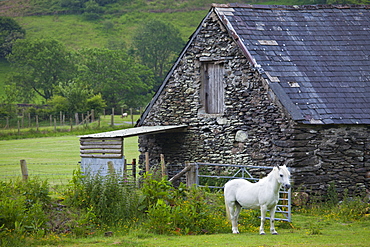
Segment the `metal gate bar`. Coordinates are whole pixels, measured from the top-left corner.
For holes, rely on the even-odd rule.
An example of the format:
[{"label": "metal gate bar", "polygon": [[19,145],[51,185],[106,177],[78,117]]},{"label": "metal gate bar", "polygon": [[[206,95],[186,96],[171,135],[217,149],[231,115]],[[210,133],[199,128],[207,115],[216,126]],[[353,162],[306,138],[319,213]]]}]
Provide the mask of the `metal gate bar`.
[{"label": "metal gate bar", "polygon": [[[241,165],[223,164],[205,163],[195,163],[196,167],[196,183],[198,187],[203,187],[223,189],[224,186],[220,187],[221,186],[207,186],[199,184],[199,178],[222,178],[231,180],[232,179],[240,178],[253,181],[252,182],[259,181],[261,179],[255,178],[249,173],[248,169],[273,169],[273,167],[267,166],[263,166]],[[275,218],[275,220],[285,221],[290,222],[292,221],[291,214],[291,189],[287,190],[283,190],[279,191],[279,201],[277,206],[276,213],[282,213],[285,218]],[[199,166],[214,166],[225,167],[240,168],[231,176],[227,176],[205,175],[199,174]],[[236,176],[241,173],[241,178]],[[245,177],[246,173],[249,177]],[[270,219],[267,216],[266,219]]]}]

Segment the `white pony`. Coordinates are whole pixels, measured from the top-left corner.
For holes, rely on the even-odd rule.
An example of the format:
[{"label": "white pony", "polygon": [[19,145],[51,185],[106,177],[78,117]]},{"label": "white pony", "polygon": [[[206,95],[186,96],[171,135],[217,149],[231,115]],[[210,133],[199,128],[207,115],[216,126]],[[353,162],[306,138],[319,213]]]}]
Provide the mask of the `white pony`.
[{"label": "white pony", "polygon": [[250,209],[260,209],[261,213],[261,222],[259,234],[265,235],[264,226],[267,210],[270,210],[270,230],[273,235],[277,235],[274,225],[274,217],[277,203],[279,199],[279,191],[283,186],[286,190],[290,188],[290,173],[285,165],[283,166],[277,166],[265,177],[256,183],[252,183],[244,179],[235,179],[226,183],[224,187],[224,192],[226,211],[228,217],[231,221],[232,225],[232,232],[235,234],[239,233],[238,226],[238,219],[240,211],[242,207]]}]

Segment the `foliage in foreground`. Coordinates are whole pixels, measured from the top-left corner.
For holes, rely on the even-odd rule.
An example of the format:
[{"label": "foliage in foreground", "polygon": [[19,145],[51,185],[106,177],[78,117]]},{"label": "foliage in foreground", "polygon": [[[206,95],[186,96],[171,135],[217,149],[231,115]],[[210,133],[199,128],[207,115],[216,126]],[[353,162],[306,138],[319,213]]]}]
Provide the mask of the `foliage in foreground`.
[{"label": "foliage in foreground", "polygon": [[139,199],[138,192],[129,180],[113,175],[104,177],[100,175],[90,176],[85,176],[79,171],[75,171],[74,175],[67,193],[67,204],[82,210],[89,210],[95,217],[95,223],[107,225],[118,225],[124,222],[134,220],[140,216],[140,212],[138,209]]},{"label": "foliage in foreground", "polygon": [[[112,229],[118,229],[128,232],[132,229],[139,229],[143,232],[158,234],[173,235],[230,233],[230,226],[225,217],[223,198],[222,193],[212,193],[208,190],[194,187],[188,188],[183,184],[176,188],[168,182],[166,177],[161,178],[151,175],[146,175],[139,188],[121,178],[115,176],[101,177],[103,176],[86,177],[76,170],[67,190],[62,191],[56,196],[51,194],[47,182],[36,179],[25,181],[18,180],[0,183],[0,246],[19,246],[27,242],[48,241],[55,244],[62,238],[78,238],[94,236],[98,234],[107,233]],[[329,203],[311,205],[295,209],[312,217],[319,218],[319,222],[310,222],[307,234],[312,235],[322,234],[321,225],[333,222],[341,222],[345,223],[358,221],[369,222],[369,204],[358,198],[346,198],[337,204]],[[239,221],[241,232],[258,232],[259,220],[259,211],[243,210]],[[300,227],[285,223],[280,223],[278,228],[295,228]]]},{"label": "foliage in foreground", "polygon": [[0,245],[5,246],[9,244],[8,239],[12,236],[22,236],[28,234],[32,234],[36,235],[45,233],[44,231],[47,225],[48,217],[44,214],[50,202],[48,183],[38,180],[27,180],[29,181],[15,180],[17,181],[4,182],[0,182]]},{"label": "foliage in foreground", "polygon": [[152,179],[154,178],[150,175],[145,178],[142,190],[143,196],[145,198],[143,206],[148,208],[147,213],[147,219],[144,223],[143,226],[153,233],[162,234],[174,234],[178,235],[191,234],[210,234],[223,232],[227,232],[229,227],[225,217],[223,202],[223,197],[218,194],[213,194],[205,190],[199,189],[195,187],[188,188],[183,184],[178,188],[174,188],[164,177],[160,180]]}]

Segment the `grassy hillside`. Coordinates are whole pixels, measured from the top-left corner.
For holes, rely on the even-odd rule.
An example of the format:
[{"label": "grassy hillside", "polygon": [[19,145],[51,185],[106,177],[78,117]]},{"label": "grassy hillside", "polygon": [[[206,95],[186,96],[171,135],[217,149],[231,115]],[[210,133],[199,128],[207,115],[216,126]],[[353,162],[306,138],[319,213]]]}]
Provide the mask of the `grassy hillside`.
[{"label": "grassy hillside", "polygon": [[[4,0],[0,2],[0,15],[10,16],[17,20],[26,31],[26,37],[30,38],[47,37],[52,37],[61,41],[71,48],[78,49],[88,47],[111,47],[113,43],[114,45],[124,43],[129,47],[133,34],[139,25],[146,22],[150,19],[160,19],[170,23],[180,30],[183,39],[188,41],[188,37],[192,34],[211,7],[212,3],[226,3],[231,1],[213,0],[185,0],[181,1],[165,0],[158,1],[154,0],[149,1],[141,0],[124,1],[120,0],[113,4],[109,4],[102,7],[102,14],[99,14],[99,19],[91,21],[87,20],[81,12],[83,10],[73,10],[61,7],[60,1],[32,0]],[[312,1],[306,0],[287,0],[265,1],[242,0],[237,2],[256,4],[297,4],[312,3]]]},{"label": "grassy hillside", "polygon": [[84,19],[82,15],[62,15],[28,16],[15,18],[20,25],[25,28],[28,38],[52,37],[66,44],[68,47],[76,49],[95,47],[108,47],[112,44],[116,44],[125,43],[127,47],[131,44],[131,40],[137,27],[141,24],[151,19],[160,19],[172,24],[181,31],[182,37],[185,41],[192,34],[202,19],[206,14],[208,10],[201,10],[199,11],[186,12],[166,13],[136,12],[132,12],[120,15],[106,16],[100,20],[94,21],[88,21]]},{"label": "grassy hillside", "polygon": [[[183,40],[187,40],[197,27],[208,11],[208,7],[207,10],[198,10],[187,12],[157,12],[159,13],[138,10],[125,13],[108,14],[102,15],[101,19],[94,21],[88,21],[81,15],[42,15],[18,16],[13,18],[26,30],[26,38],[46,38],[51,37],[60,41],[68,47],[72,49],[93,48],[91,47],[104,48],[121,47],[130,48],[132,38],[137,28],[143,23],[151,19],[159,19],[170,23],[180,30]],[[4,87],[3,84],[7,75],[10,71],[10,65],[4,60],[0,60],[0,89]],[[0,97],[4,94],[2,89],[0,91]]]},{"label": "grassy hillside", "polygon": [[[94,47],[101,48],[105,48],[122,47],[129,48],[134,34],[139,25],[146,22],[151,19],[159,19],[170,23],[180,30],[183,39],[187,41],[189,37],[195,30],[210,8],[212,3],[218,3],[237,2],[255,4],[291,5],[296,4],[313,4],[323,0],[275,0],[265,1],[261,0],[257,1],[251,0],[230,1],[216,0],[184,0],[180,1],[166,0],[119,0],[115,3],[103,6],[97,20],[87,20],[82,13],[84,10],[75,10],[61,7],[60,0],[0,0],[0,15],[13,17],[26,31],[26,38],[42,38],[52,37],[62,42],[72,49],[90,48]],[[5,61],[0,61],[0,89],[3,88],[4,79],[11,69]],[[0,90],[0,98],[4,91]]]}]

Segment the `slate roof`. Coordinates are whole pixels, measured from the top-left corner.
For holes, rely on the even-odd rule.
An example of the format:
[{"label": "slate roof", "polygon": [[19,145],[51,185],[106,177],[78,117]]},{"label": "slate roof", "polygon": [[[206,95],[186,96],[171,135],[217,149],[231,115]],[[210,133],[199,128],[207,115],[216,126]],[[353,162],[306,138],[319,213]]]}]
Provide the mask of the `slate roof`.
[{"label": "slate roof", "polygon": [[295,120],[313,124],[370,124],[370,6],[356,5],[348,6],[266,6],[231,4],[225,5],[214,5],[214,9],[229,31],[254,66],[260,70],[272,89],[291,114]]}]

